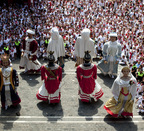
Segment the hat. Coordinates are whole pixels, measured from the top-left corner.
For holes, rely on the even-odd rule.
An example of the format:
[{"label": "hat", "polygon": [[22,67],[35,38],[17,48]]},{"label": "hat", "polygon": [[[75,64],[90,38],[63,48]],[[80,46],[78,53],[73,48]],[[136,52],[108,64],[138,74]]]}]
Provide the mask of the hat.
[{"label": "hat", "polygon": [[58,28],[57,27],[53,27],[51,30],[51,33],[55,31],[58,31]]},{"label": "hat", "polygon": [[117,33],[116,32],[112,32],[108,35],[111,37],[117,37]]},{"label": "hat", "polygon": [[55,60],[55,58],[53,54],[54,54],[54,51],[49,51],[48,54],[49,52],[48,59],[49,62],[54,62]]},{"label": "hat", "polygon": [[34,35],[35,33],[33,30],[29,29],[28,28],[27,33],[32,34]]},{"label": "hat", "polygon": [[89,62],[91,59],[90,51],[85,51],[84,60],[85,61]]}]

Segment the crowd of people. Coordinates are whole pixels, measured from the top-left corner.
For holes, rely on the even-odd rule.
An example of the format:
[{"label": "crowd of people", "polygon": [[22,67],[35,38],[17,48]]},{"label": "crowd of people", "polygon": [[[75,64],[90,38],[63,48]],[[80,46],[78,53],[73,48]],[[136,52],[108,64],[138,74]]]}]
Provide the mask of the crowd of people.
[{"label": "crowd of people", "polygon": [[105,43],[109,41],[109,36],[110,32],[117,32],[117,42],[121,44],[122,50],[121,57],[119,60],[119,64],[125,65],[129,66],[132,73],[136,78],[138,82],[138,91],[142,92],[137,94],[141,96],[144,89],[143,87],[144,83],[144,34],[144,4],[143,0],[85,0],[55,0],[51,1],[45,0],[35,0],[30,8],[26,5],[18,6],[14,4],[7,7],[5,4],[0,8],[0,55],[5,53],[10,54],[12,61],[16,58],[20,58],[22,49],[22,40],[26,37],[27,33],[26,31],[30,28],[35,30],[35,39],[38,43],[38,48],[37,57],[40,58],[41,57],[46,58],[47,54],[47,48],[51,36],[50,32],[53,27],[58,27],[59,33],[62,37],[64,41],[65,50],[65,54],[67,58],[77,59],[74,53],[75,49],[74,49],[77,38],[81,35],[81,31],[85,28],[90,29],[90,37],[95,43],[95,57],[102,58],[103,56],[102,50]]}]

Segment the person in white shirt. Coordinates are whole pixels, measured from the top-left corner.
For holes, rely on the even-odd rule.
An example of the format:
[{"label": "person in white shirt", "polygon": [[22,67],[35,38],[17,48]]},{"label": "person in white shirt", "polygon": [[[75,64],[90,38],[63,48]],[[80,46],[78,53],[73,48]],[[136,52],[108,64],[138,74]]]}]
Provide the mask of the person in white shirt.
[{"label": "person in white shirt", "polygon": [[122,65],[127,65],[128,64],[127,59],[123,53],[122,56],[120,59],[119,64]]},{"label": "person in white shirt", "polygon": [[138,112],[139,113],[144,113],[144,92],[136,101],[135,103],[137,103],[137,108],[139,109]]}]

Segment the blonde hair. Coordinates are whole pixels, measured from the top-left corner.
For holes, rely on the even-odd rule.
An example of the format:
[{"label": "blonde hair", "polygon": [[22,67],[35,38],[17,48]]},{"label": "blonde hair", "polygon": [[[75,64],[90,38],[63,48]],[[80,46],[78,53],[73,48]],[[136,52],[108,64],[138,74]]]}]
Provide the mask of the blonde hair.
[{"label": "blonde hair", "polygon": [[2,63],[4,61],[5,62],[9,61],[9,58],[10,56],[6,54],[5,54],[1,56]]},{"label": "blonde hair", "polygon": [[123,71],[124,70],[128,69],[130,73],[130,69],[127,65],[126,67],[123,67],[121,71],[122,73]]}]

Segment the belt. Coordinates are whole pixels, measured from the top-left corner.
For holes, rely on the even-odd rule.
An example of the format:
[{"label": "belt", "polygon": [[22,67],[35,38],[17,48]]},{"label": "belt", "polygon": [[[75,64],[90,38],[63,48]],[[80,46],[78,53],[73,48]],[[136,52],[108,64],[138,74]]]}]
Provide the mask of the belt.
[{"label": "belt", "polygon": [[83,78],[90,78],[91,77],[93,73],[91,75],[87,76],[84,76],[83,74]]},{"label": "belt", "polygon": [[4,83],[5,86],[12,84],[10,82],[8,83]]},{"label": "belt", "polygon": [[47,78],[50,80],[54,80],[58,78],[56,78]]}]

